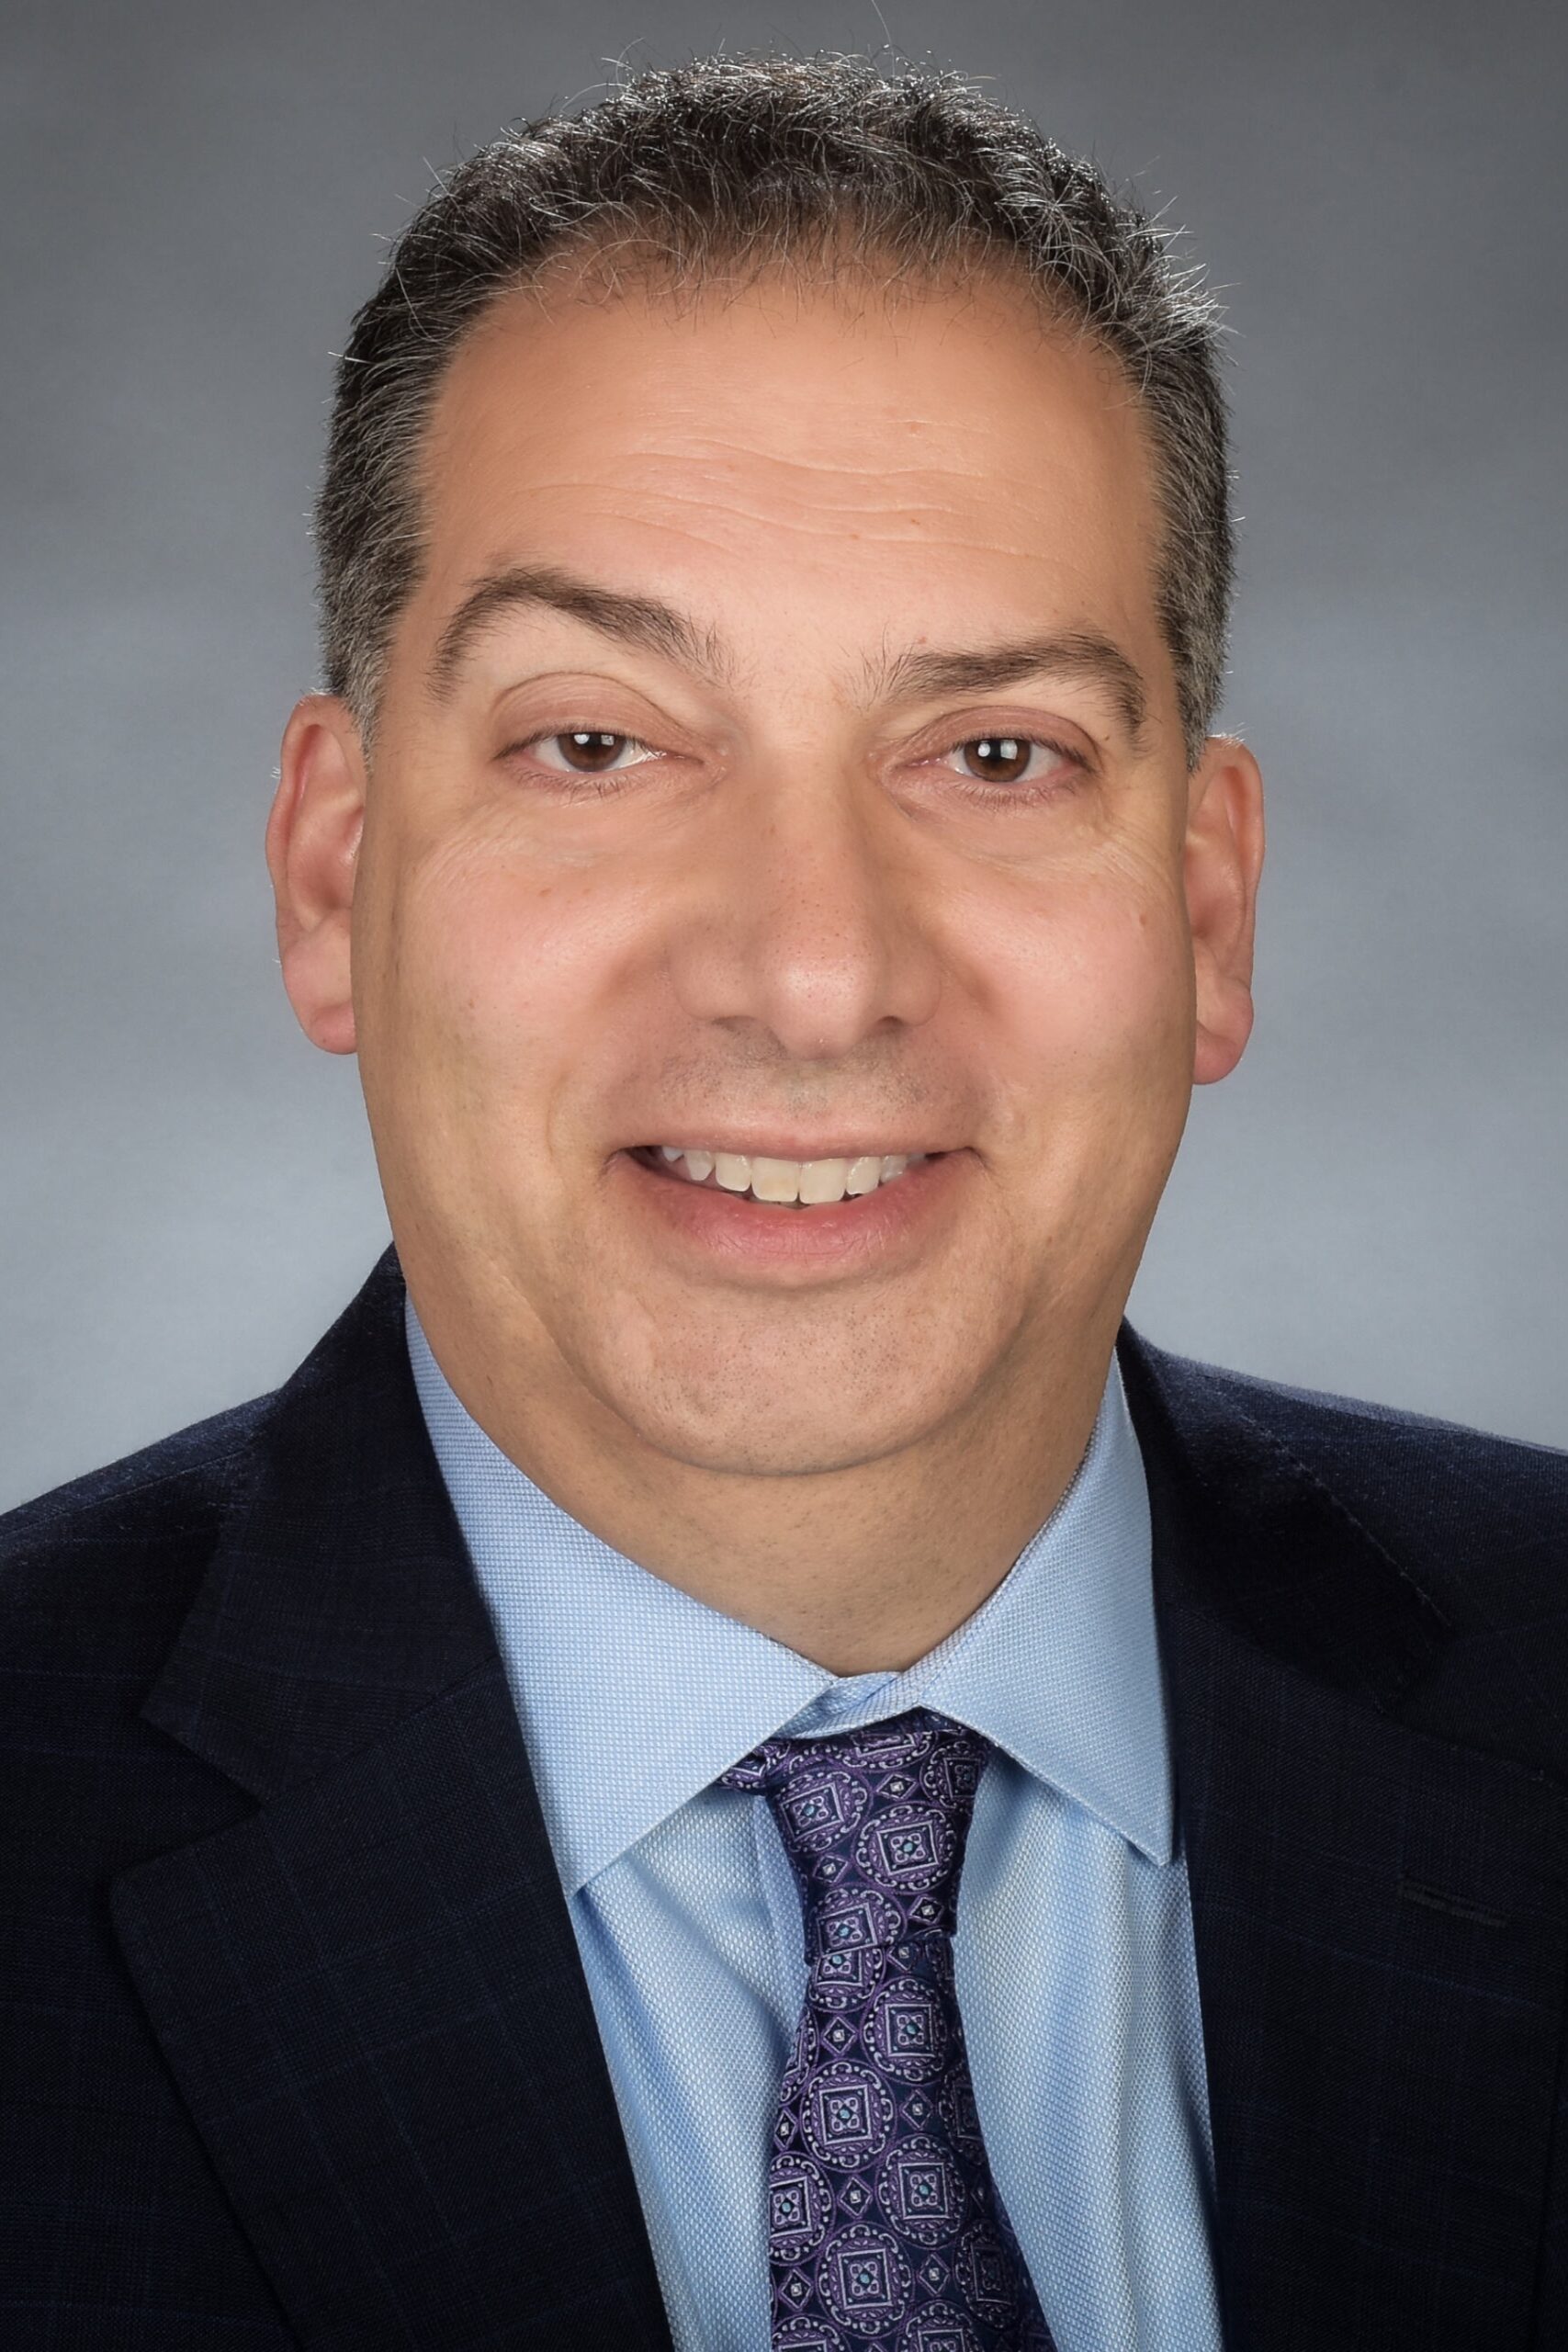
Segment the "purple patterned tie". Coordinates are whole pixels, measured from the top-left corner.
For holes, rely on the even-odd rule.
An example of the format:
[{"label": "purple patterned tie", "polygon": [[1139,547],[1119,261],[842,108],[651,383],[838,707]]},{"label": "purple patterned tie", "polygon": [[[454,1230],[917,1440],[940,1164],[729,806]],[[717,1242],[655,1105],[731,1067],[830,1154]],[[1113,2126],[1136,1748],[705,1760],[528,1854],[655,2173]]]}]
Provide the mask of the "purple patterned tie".
[{"label": "purple patterned tie", "polygon": [[980,1735],[925,1709],[835,1737],[768,1740],[720,1778],[722,1784],[767,1797],[802,1893],[809,1976],[792,2059],[782,2084],[768,2180],[773,2352],[1054,2352],[1051,2336],[987,2160],[953,1987],[952,1946],[958,1882],[978,1781],[990,1747]]}]

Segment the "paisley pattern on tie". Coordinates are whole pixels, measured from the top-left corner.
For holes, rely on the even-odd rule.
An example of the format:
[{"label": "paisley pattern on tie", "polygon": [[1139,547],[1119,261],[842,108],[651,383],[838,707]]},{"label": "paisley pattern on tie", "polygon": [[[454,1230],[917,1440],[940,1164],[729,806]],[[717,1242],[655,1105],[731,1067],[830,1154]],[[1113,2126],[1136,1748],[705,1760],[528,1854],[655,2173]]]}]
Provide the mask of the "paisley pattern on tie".
[{"label": "paisley pattern on tie", "polygon": [[981,1736],[927,1709],[823,1739],[770,1739],[720,1778],[722,1785],[764,1795],[779,1826],[802,1896],[809,1976],[794,2052],[781,2086],[767,2187],[774,2352],[1053,2352],[1052,2339],[986,2157],[954,1991],[952,1946],[959,1876],[979,1778],[990,1747]]}]

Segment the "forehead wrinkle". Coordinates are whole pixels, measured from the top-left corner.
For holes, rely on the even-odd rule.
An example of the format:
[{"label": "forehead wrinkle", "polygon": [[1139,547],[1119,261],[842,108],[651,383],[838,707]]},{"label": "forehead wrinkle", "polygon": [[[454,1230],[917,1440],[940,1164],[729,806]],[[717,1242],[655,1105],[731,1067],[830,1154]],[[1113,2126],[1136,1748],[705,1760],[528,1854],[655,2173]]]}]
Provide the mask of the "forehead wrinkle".
[{"label": "forehead wrinkle", "polygon": [[[967,466],[929,458],[907,464],[894,463],[879,450],[862,460],[836,460],[825,454],[799,457],[759,449],[753,445],[707,441],[694,449],[636,450],[634,480],[643,487],[650,475],[690,473],[712,458],[720,460],[728,478],[724,488],[739,487],[733,477],[747,469],[802,480],[786,491],[795,503],[830,503],[835,512],[873,513],[890,506],[906,511],[912,502],[908,494],[891,491],[895,485],[918,485],[915,503],[923,511],[945,511],[951,499],[961,501],[972,496],[976,485],[995,492],[1000,485],[1000,469],[979,462]],[[673,500],[706,502],[724,493],[712,481],[690,491],[659,487],[655,494]],[[863,493],[857,499],[838,494],[840,484],[859,486]]]},{"label": "forehead wrinkle", "polygon": [[[886,450],[887,436],[909,426],[908,418],[877,418],[873,412],[854,411],[852,420],[866,440],[865,455],[839,457],[821,447],[797,452],[761,447],[755,441],[729,440],[711,432],[702,433],[686,445],[639,446],[636,453],[638,465],[649,462],[685,467],[710,459],[821,476],[857,476],[870,481],[919,475],[933,479],[950,476],[962,481],[991,479],[991,469],[985,465],[964,466],[934,449],[911,454],[908,462],[897,462]],[[919,428],[931,438],[935,438],[936,426]]]},{"label": "forehead wrinkle", "polygon": [[[855,546],[886,546],[928,551],[939,548],[954,551],[1010,554],[1016,551],[1003,537],[1000,516],[990,533],[979,527],[987,518],[961,518],[944,506],[919,507],[908,501],[881,513],[872,508],[756,508],[727,496],[679,493],[644,487],[636,502],[626,501],[614,510],[659,527],[670,527],[702,544],[734,550],[734,526],[739,525],[767,539],[823,540],[851,561]],[[852,518],[857,527],[846,535],[845,518]],[[919,537],[911,528],[918,521],[926,526]]]}]

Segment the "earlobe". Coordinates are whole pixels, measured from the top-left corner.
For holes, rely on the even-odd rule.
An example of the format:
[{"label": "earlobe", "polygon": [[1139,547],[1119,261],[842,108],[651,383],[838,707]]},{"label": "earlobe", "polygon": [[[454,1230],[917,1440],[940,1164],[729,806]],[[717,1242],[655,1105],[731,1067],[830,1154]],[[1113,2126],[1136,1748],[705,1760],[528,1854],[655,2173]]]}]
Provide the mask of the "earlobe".
[{"label": "earlobe", "polygon": [[285,987],[301,1027],[315,1045],[329,1053],[351,1053],[356,1046],[351,986],[351,915],[355,881],[365,814],[365,772],[357,729],[345,704],[339,697],[311,695],[296,705],[284,733],[278,781],[265,831],[266,857],[275,894],[277,941]]},{"label": "earlobe", "polygon": [[1262,777],[1250,750],[1235,738],[1211,737],[1190,787],[1188,829],[1184,847],[1184,880],[1194,960],[1197,1023],[1194,1053],[1194,1084],[1212,1083],[1228,1075],[1241,1058],[1254,1024],[1252,981],[1257,898],[1265,850]]}]

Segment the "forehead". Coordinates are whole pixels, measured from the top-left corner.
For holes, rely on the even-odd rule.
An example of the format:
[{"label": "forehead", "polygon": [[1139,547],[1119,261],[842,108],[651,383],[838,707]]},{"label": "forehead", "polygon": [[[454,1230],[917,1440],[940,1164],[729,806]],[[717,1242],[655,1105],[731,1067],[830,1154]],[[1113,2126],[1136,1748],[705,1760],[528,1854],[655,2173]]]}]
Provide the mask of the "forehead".
[{"label": "forehead", "polygon": [[646,281],[607,297],[504,295],[458,347],[434,407],[420,469],[428,561],[420,595],[436,620],[473,576],[500,561],[567,556],[629,586],[722,596],[728,611],[798,589],[827,635],[881,620],[919,623],[922,605],[967,601],[1001,619],[1068,612],[1145,639],[1151,631],[1157,516],[1146,420],[1121,369],[1085,336],[1043,318],[1027,288],[987,281],[885,297],[788,278],[676,301]]}]

